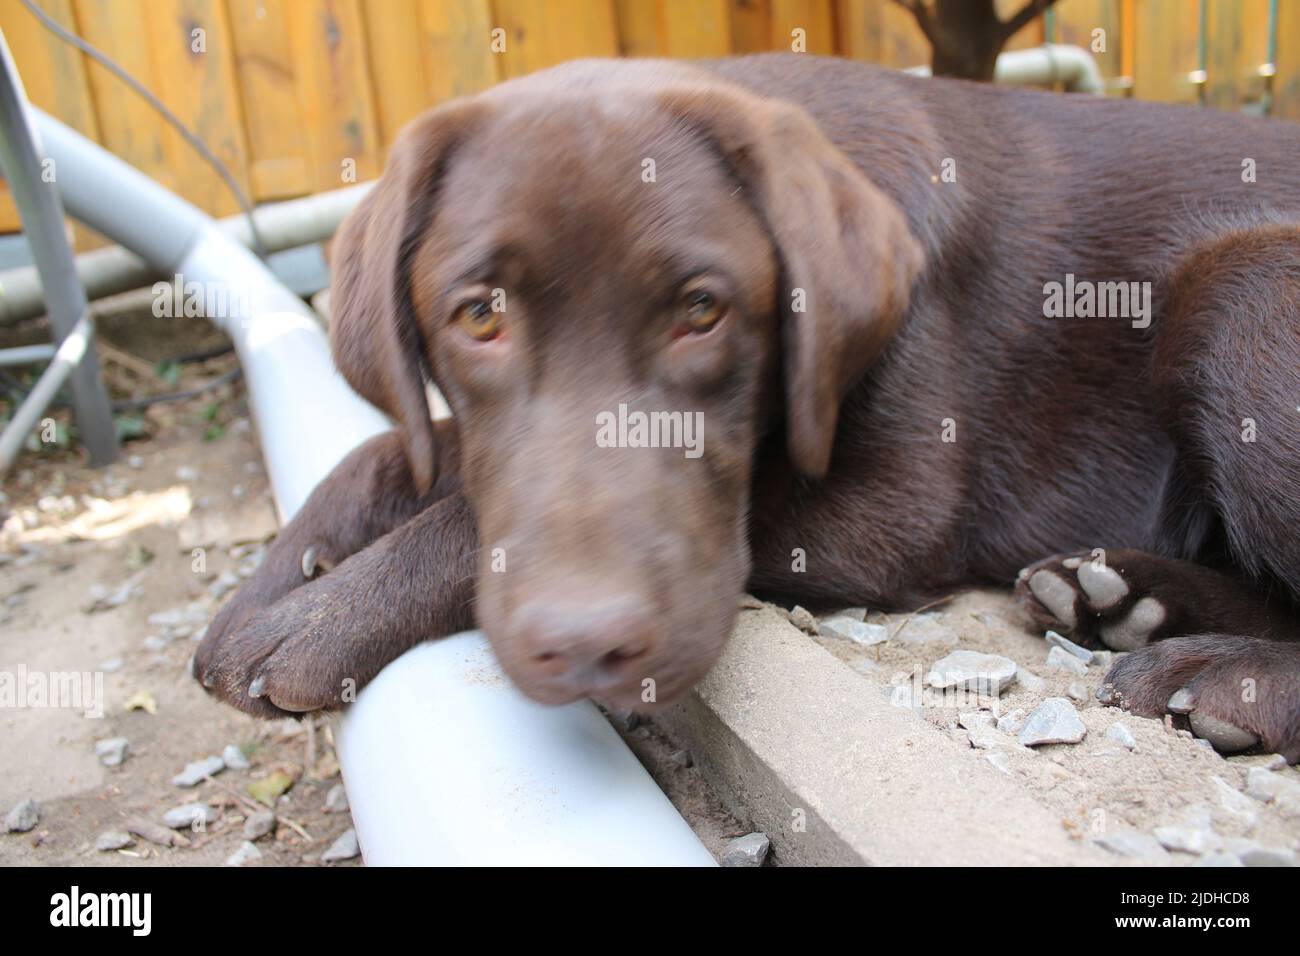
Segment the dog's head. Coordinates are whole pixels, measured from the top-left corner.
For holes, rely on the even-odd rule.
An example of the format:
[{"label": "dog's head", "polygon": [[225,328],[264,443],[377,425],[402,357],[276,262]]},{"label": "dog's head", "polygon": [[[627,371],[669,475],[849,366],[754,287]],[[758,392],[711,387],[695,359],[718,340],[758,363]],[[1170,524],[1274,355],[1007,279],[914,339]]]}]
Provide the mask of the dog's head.
[{"label": "dog's head", "polygon": [[590,61],[566,65],[433,110],[405,130],[377,187],[343,225],[334,251],[333,344],[338,367],[359,392],[398,420],[417,482],[430,483],[437,456],[423,384],[427,372],[450,403],[461,443],[463,480],[480,528],[476,613],[506,671],[526,693],[547,703],[591,696],[619,707],[672,699],[705,674],[727,638],[750,567],[746,534],[753,454],[765,433],[783,427],[791,460],[804,475],[821,476],[829,466],[840,400],[885,345],[903,312],[922,255],[900,212],[795,106],[746,93],[692,68],[667,63]]}]

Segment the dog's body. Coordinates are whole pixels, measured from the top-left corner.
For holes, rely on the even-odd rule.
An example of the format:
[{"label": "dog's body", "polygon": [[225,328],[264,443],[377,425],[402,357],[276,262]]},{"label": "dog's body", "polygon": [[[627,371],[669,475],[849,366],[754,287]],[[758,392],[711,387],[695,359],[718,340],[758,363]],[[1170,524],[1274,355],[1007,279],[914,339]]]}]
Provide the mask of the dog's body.
[{"label": "dog's body", "polygon": [[[1300,127],[1197,110],[916,79],[840,60],[766,55],[686,67],[653,63],[573,63],[437,111],[397,151],[377,198],[342,230],[335,258],[335,358],[356,389],[395,416],[402,429],[353,454],[324,484],[272,548],[260,572],[209,630],[197,664],[205,684],[241,707],[263,714],[328,707],[412,643],[480,621],[512,678],[544,701],[589,694],[634,703],[644,678],[657,679],[661,702],[689,685],[714,660],[742,588],[817,605],[911,606],[964,585],[1016,581],[1034,621],[1088,642],[1133,652],[1112,670],[1113,699],[1149,715],[1186,685],[1193,726],[1227,750],[1257,742],[1300,759]],[[705,409],[705,458],[595,447],[593,413],[624,399]],[[466,316],[442,295],[465,276],[510,300],[502,333]],[[1124,282],[1125,315],[1088,316],[1086,302],[1050,290]],[[689,305],[650,306],[664,281],[653,266],[670,246],[685,272]],[[421,352],[454,410],[453,424],[428,425],[419,382]],[[305,584],[301,556],[309,548],[336,569]],[[1120,304],[1117,287],[1103,287],[1096,307]],[[681,608],[655,625],[646,609]]]}]

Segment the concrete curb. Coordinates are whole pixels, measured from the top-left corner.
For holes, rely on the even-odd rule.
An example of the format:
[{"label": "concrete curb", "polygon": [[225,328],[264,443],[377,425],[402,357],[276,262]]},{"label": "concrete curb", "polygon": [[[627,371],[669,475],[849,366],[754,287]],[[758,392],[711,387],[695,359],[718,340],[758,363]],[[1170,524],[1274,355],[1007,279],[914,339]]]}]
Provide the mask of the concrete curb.
[{"label": "concrete curb", "polygon": [[781,863],[799,865],[1115,865],[1115,858],[1070,838],[1058,817],[993,768],[908,711],[896,707],[815,642],[769,609],[743,611],[721,660],[690,696],[654,718],[690,749],[718,792],[753,826],[769,834]]}]

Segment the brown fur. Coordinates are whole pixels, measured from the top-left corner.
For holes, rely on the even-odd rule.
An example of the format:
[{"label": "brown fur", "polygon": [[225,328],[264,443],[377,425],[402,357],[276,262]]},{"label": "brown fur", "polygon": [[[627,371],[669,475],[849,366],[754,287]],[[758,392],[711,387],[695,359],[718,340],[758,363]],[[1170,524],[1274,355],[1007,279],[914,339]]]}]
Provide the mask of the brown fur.
[{"label": "brown fur", "polygon": [[[802,56],[762,56],[691,66],[638,61],[570,63],[430,112],[405,133],[379,186],[342,228],[335,251],[334,349],[346,378],[401,426],[333,472],[271,549],[264,569],[214,622],[195,663],[207,687],[238,706],[264,715],[335,705],[347,677],[362,682],[413,642],[479,622],[519,687],[545,702],[589,696],[642,707],[648,678],[662,704],[699,679],[725,642],[742,588],[816,604],[907,607],[965,584],[1008,583],[1031,561],[1098,547],[1124,549],[1133,588],[1174,600],[1180,616],[1157,639],[1215,630],[1270,692],[1246,709],[1218,684],[1204,705],[1296,758],[1300,753],[1300,644],[1253,641],[1288,633],[1300,587],[1300,191],[1298,127],[1206,111],[916,79],[854,63]],[[595,415],[618,406],[704,413],[704,452],[596,447]],[[1149,329],[1119,318],[1045,318],[1043,285],[1069,273],[1090,281],[1152,282],[1155,292]],[[709,334],[678,336],[678,288],[700,273],[730,306]],[[1133,654],[1111,675],[1144,712],[1159,711],[1164,642]],[[461,296],[505,289],[504,335],[489,344],[468,339],[451,319]],[[309,584],[293,574],[304,546],[321,539],[342,563]],[[449,399],[455,422],[434,435],[423,403],[422,369]],[[1242,182],[1242,158],[1258,163],[1258,183]],[[1242,418],[1257,420],[1258,440],[1241,442]],[[657,182],[642,181],[642,159],[655,159]],[[944,159],[956,160],[956,183],[940,179]]]}]

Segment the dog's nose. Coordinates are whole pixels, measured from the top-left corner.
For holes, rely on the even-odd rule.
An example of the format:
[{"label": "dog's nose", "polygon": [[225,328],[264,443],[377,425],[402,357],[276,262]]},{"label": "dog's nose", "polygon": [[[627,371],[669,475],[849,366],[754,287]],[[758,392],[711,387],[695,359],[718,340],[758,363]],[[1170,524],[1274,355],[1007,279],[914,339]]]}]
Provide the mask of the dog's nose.
[{"label": "dog's nose", "polygon": [[512,630],[534,679],[554,695],[570,700],[632,685],[649,675],[640,673],[660,640],[656,620],[645,602],[629,595],[593,603],[575,603],[567,601],[532,601],[521,606],[514,616]]}]

